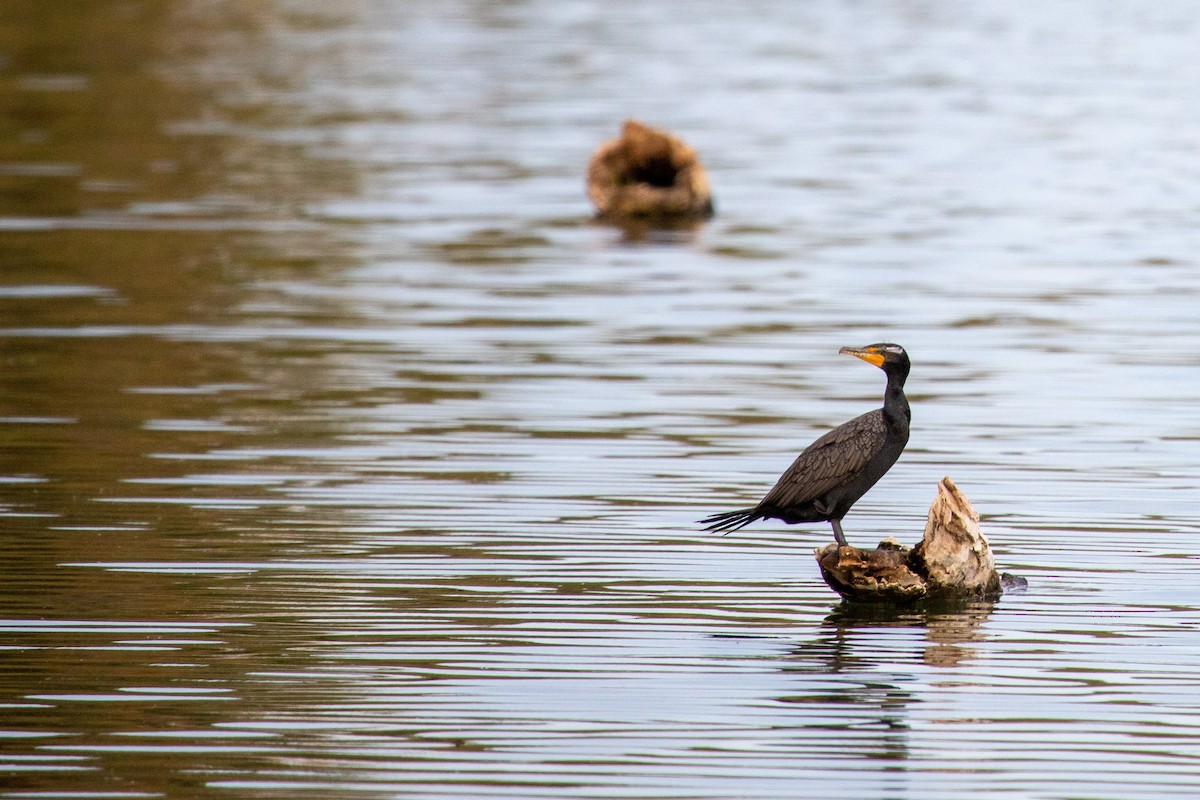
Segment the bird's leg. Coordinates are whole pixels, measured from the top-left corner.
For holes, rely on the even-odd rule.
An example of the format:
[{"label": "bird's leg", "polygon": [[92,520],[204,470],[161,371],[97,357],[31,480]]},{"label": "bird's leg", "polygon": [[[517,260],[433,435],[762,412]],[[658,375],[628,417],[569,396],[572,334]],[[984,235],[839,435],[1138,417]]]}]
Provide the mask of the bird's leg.
[{"label": "bird's leg", "polygon": [[836,519],[831,519],[830,521],[832,526],[835,538],[839,546],[849,546],[841,527],[840,520]]}]

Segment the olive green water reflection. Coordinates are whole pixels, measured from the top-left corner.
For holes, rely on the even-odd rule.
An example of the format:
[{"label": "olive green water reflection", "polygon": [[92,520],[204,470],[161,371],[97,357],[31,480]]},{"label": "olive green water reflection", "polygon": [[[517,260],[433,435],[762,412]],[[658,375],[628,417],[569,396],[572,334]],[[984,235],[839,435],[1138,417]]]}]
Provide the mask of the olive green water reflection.
[{"label": "olive green water reflection", "polygon": [[[0,28],[0,797],[202,797],[1043,798],[1190,797],[1200,777],[1200,591],[1194,587],[1198,458],[1195,180],[1197,24],[1190,6],[762,2],[751,12],[705,3],[683,18],[674,4],[500,3],[133,2],[9,2]],[[846,608],[821,584],[811,554],[826,528],[762,525],[725,538],[698,533],[697,518],[754,500],[815,434],[880,402],[879,375],[846,367],[838,347],[895,339],[912,354],[913,439],[899,463],[844,521],[851,542],[917,538],[937,479],[950,473],[978,507],[1003,567],[1030,579],[1030,590],[989,605],[883,614]],[[588,153],[629,115],[676,130],[702,152],[721,214],[698,230],[630,233],[592,225],[580,182]]]}]

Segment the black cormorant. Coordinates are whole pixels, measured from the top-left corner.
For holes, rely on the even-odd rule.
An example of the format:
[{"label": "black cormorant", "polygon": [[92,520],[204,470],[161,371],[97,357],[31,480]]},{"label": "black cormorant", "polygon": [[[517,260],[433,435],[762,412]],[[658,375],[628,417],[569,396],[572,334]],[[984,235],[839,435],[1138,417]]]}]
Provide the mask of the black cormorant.
[{"label": "black cormorant", "polygon": [[789,524],[830,521],[838,545],[847,546],[840,522],[847,512],[892,466],[905,448],[909,435],[911,412],[903,388],[910,369],[910,362],[904,348],[894,343],[877,343],[861,348],[841,347],[840,353],[853,355],[881,368],[888,377],[883,406],[849,421],[820,437],[803,451],[757,506],[716,514],[701,521],[711,531],[733,531],[760,519],[774,518]]}]

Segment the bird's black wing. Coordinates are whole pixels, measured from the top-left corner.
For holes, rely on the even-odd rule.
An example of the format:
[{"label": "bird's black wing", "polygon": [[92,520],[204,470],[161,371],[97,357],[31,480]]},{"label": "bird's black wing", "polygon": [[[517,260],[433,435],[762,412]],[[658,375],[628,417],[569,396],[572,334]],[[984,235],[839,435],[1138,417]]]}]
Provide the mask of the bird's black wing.
[{"label": "bird's black wing", "polygon": [[824,496],[827,492],[849,483],[859,476],[869,462],[886,444],[887,430],[882,411],[877,409],[847,422],[817,439],[802,452],[762,501],[761,505],[779,508],[786,508],[811,502]]}]

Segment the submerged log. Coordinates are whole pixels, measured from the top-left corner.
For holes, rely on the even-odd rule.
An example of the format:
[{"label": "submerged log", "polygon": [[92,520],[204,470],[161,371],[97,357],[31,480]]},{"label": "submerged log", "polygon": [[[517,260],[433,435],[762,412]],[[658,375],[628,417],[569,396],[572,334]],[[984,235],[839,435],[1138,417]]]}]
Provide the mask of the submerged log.
[{"label": "submerged log", "polygon": [[620,138],[604,142],[591,157],[587,173],[587,192],[601,218],[620,221],[633,219],[670,221],[703,219],[712,216],[714,209],[708,178],[696,152],[679,138],[631,119],[625,121]]},{"label": "submerged log", "polygon": [[930,509],[922,541],[913,549],[888,538],[876,550],[864,550],[851,546],[827,545],[816,552],[823,579],[846,600],[890,603],[908,603],[923,599],[954,599],[996,596],[1002,592],[1002,576],[997,572],[988,542],[980,528],[978,514],[950,478],[946,477],[938,484],[938,493]]}]

